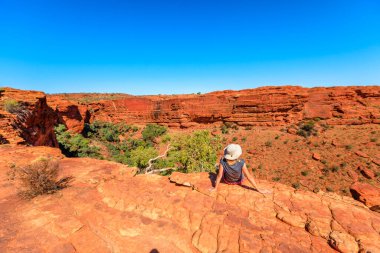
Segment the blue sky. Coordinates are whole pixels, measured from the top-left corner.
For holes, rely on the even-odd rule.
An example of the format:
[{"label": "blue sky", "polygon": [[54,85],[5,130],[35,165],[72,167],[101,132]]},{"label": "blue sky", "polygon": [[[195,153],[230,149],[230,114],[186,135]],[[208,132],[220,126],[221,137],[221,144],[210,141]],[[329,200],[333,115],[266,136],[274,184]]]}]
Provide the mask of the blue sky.
[{"label": "blue sky", "polygon": [[109,0],[105,1],[11,0],[0,0],[0,86],[9,86],[24,89],[42,90],[48,93],[65,92],[121,92],[133,94],[165,94],[207,92],[216,90],[253,88],[260,86],[293,84],[307,87],[345,85],[380,85],[380,1],[321,0],[317,1],[225,0],[212,1],[202,0],[119,1]]}]

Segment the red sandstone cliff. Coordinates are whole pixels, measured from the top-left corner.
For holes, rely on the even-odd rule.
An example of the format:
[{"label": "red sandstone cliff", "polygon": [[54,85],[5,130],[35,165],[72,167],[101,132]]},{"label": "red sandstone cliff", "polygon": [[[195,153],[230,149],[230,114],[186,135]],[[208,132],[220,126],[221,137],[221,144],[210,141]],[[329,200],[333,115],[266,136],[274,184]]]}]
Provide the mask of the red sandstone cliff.
[{"label": "red sandstone cliff", "polygon": [[[52,146],[54,147],[58,146],[54,132],[54,126],[56,125],[58,118],[56,113],[46,104],[46,96],[44,93],[35,91],[26,91],[9,88],[5,88],[0,94],[0,143],[24,144]],[[11,113],[5,110],[5,104],[10,101],[17,101],[19,107],[16,112]]]},{"label": "red sandstone cliff", "polygon": [[[353,124],[380,123],[380,86],[361,87],[304,88],[293,86],[283,86],[281,87],[267,87],[237,91],[221,91],[209,93],[202,95],[180,95],[134,96],[117,94],[113,97],[108,94],[82,94],[82,98],[79,94],[54,95],[47,97],[61,114],[65,114],[67,106],[61,111],[58,105],[62,99],[74,103],[80,107],[86,107],[91,113],[89,120],[116,121],[122,121],[132,124],[158,123],[174,127],[187,127],[226,122],[233,122],[239,125],[261,125],[270,126],[283,125],[300,121],[304,119],[320,117],[327,120],[328,124]],[[86,114],[82,112],[80,117],[84,118]]]},{"label": "red sandstone cliff", "polygon": [[[380,124],[380,86],[317,88],[305,88],[293,86],[267,87],[237,91],[222,91],[209,93],[202,95],[180,95],[134,96],[123,94],[70,94],[48,95],[46,99],[45,93],[32,91],[24,91],[8,88],[1,92],[0,111],[0,141],[6,143],[28,143],[34,145],[42,145],[57,146],[53,129],[54,125],[58,123],[64,124],[71,130],[78,133],[82,131],[85,123],[97,120],[117,122],[123,121],[129,124],[159,123],[171,127],[179,127],[184,128],[231,122],[241,125],[255,125],[274,126],[290,124],[306,119],[319,117],[325,119],[328,124],[339,124],[344,125],[373,123]],[[20,102],[25,110],[20,114],[12,114],[4,111],[4,102],[9,99],[14,99]]]}]

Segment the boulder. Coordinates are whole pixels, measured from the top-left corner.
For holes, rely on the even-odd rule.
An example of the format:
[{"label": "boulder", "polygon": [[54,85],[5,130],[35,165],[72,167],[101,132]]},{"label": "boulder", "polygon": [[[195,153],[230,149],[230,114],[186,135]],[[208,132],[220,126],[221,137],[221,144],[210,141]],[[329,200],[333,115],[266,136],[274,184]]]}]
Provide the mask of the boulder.
[{"label": "boulder", "polygon": [[373,206],[380,205],[380,188],[373,186],[369,184],[357,182],[350,186],[350,191],[354,199],[358,200],[364,203],[366,206],[371,207]]},{"label": "boulder", "polygon": [[313,153],[312,158],[317,161],[319,161],[321,159],[321,155],[318,153]]}]

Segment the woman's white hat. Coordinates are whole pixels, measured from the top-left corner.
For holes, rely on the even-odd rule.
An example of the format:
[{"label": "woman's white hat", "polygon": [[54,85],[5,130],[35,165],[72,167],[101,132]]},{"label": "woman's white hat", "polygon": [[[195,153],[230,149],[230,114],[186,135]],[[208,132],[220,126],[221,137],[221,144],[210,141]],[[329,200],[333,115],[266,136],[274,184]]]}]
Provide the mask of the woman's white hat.
[{"label": "woman's white hat", "polygon": [[228,159],[229,160],[235,160],[239,158],[242,153],[242,149],[240,145],[236,144],[229,144],[224,150],[224,158]]}]

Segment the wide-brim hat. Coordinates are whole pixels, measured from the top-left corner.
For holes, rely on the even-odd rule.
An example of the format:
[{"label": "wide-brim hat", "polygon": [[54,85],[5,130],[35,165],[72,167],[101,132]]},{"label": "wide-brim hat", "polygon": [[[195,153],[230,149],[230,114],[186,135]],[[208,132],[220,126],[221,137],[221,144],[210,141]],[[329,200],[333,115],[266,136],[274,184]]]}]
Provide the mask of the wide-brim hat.
[{"label": "wide-brim hat", "polygon": [[229,160],[234,160],[238,159],[241,155],[242,153],[242,149],[240,145],[236,144],[229,144],[224,150],[224,158],[228,159]]}]

